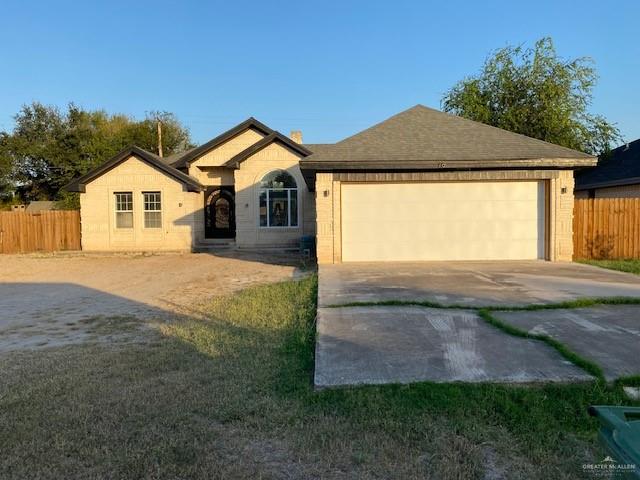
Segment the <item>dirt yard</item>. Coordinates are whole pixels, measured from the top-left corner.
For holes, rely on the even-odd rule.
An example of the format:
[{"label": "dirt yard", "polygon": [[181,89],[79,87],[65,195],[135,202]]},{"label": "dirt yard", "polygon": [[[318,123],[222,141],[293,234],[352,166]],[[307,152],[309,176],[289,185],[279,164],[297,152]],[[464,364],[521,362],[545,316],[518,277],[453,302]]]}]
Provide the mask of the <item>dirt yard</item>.
[{"label": "dirt yard", "polygon": [[103,339],[109,340],[109,323],[121,319],[159,320],[170,314],[192,315],[193,307],[214,297],[231,293],[251,285],[275,282],[299,277],[302,273],[299,260],[290,256],[280,255],[235,254],[222,256],[203,253],[199,254],[116,254],[108,255],[74,254],[39,255],[4,255],[0,257],[0,352],[25,348],[75,343],[98,335]]}]

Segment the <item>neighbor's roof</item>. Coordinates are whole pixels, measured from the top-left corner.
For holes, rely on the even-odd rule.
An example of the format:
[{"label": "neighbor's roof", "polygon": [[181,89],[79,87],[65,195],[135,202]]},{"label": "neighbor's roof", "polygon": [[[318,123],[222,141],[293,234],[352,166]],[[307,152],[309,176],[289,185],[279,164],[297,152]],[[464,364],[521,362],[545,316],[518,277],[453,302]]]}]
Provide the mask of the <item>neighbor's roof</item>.
[{"label": "neighbor's roof", "polygon": [[42,211],[54,210],[56,202],[54,201],[33,201],[28,204],[25,211],[30,213],[34,213]]},{"label": "neighbor's roof", "polygon": [[584,190],[593,188],[640,184],[640,138],[634,141],[616,148],[601,158],[595,168],[587,169],[576,173],[576,190]]},{"label": "neighbor's roof", "polygon": [[197,147],[176,156],[172,161],[172,166],[176,168],[188,168],[190,162],[196,159],[209,151],[239,135],[247,130],[251,129],[256,130],[267,136],[275,132],[274,131],[251,116],[250,118],[223,133],[209,141]]},{"label": "neighbor's roof", "polygon": [[596,158],[588,154],[438,111],[421,105],[417,105],[361,132],[330,146],[322,146],[310,156],[301,161],[301,167],[314,170],[350,169],[470,168],[541,167],[564,167],[587,166],[595,164]]},{"label": "neighbor's roof", "polygon": [[189,191],[202,191],[204,188],[197,180],[169,165],[161,158],[154,154],[136,146],[131,146],[126,148],[110,159],[99,166],[73,181],[64,187],[67,191],[76,192],[85,192],[86,188],[86,184],[120,164],[131,156],[134,156],[140,159],[171,177],[187,186]]}]

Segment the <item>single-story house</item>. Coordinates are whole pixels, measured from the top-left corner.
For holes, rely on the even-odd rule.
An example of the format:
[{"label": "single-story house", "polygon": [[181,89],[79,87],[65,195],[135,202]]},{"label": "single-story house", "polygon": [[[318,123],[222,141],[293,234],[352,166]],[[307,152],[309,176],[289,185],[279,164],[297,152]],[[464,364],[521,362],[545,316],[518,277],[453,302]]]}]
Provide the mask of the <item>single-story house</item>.
[{"label": "single-story house", "polygon": [[640,139],[631,142],[616,148],[601,156],[596,167],[575,172],[575,198],[631,198],[640,197]]},{"label": "single-story house", "polygon": [[80,194],[83,249],[97,251],[148,250],[186,250],[218,242],[232,243],[238,248],[286,247],[297,244],[302,235],[315,235],[318,262],[529,259],[572,260],[573,169],[596,165],[596,157],[418,105],[334,144],[303,144],[300,131],[288,137],[251,118],[198,147],[176,156],[161,158],[136,146],[126,149],[66,187]]}]

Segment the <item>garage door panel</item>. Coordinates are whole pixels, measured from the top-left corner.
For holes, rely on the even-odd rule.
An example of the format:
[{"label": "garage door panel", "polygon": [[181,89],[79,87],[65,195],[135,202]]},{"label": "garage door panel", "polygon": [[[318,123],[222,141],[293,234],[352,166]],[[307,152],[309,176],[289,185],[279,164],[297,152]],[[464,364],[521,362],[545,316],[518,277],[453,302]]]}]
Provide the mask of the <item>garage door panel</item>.
[{"label": "garage door panel", "polygon": [[499,259],[525,259],[542,258],[544,254],[544,193],[543,182],[485,182],[382,184],[342,184],[342,261],[480,260]]}]

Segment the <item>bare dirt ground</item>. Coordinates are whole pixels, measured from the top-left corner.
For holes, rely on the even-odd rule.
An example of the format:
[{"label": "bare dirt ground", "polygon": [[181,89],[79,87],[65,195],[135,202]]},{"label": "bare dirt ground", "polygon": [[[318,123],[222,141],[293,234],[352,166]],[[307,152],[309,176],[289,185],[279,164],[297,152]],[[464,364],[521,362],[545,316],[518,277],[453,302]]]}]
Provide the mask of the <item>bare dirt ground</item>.
[{"label": "bare dirt ground", "polygon": [[4,255],[0,257],[0,352],[26,348],[61,345],[90,339],[108,341],[112,333],[121,332],[123,325],[130,324],[132,332],[136,330],[136,322],[158,321],[176,314],[193,315],[197,304],[216,296],[226,295],[251,285],[281,281],[304,275],[297,258],[278,254],[232,254],[220,256],[207,253],[195,254],[58,254],[48,255]]}]

